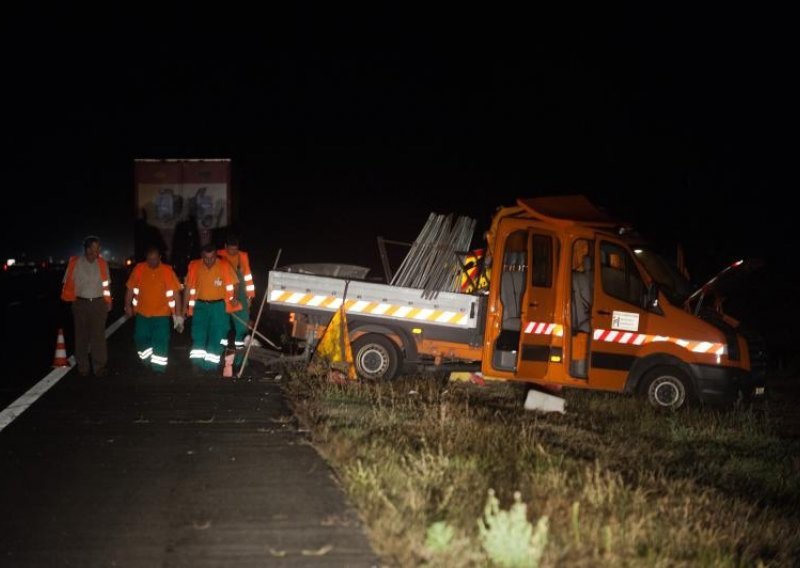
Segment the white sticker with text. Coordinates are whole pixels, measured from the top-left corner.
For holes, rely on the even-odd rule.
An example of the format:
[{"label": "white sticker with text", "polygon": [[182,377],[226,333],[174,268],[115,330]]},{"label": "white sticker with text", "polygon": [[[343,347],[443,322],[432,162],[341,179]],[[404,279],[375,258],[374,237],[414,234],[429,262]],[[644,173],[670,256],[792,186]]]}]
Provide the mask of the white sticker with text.
[{"label": "white sticker with text", "polygon": [[639,330],[639,319],[640,315],[639,313],[618,311],[614,310],[612,316],[611,327],[618,330],[631,331],[635,332]]}]

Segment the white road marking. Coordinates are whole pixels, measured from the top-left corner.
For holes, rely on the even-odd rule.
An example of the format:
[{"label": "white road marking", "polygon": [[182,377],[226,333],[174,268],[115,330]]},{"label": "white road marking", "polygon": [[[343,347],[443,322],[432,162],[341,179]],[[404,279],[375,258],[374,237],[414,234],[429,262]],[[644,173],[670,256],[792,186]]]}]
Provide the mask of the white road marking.
[{"label": "white road marking", "polygon": [[[40,397],[52,387],[72,369],[76,363],[73,355],[69,359],[69,367],[55,368],[26,392],[7,407],[0,414],[0,432],[26,410]],[[106,339],[110,336],[123,325],[127,318],[124,315],[108,327],[105,331]]]}]

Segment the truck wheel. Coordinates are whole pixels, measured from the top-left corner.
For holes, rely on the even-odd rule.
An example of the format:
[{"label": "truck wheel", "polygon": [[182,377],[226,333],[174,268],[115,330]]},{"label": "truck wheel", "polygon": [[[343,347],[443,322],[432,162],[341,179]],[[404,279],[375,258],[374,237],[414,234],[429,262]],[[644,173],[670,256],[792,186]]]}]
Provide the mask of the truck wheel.
[{"label": "truck wheel", "polygon": [[400,353],[393,341],[382,335],[375,333],[369,333],[360,337],[352,343],[353,356],[358,375],[366,379],[384,381],[392,380],[396,375],[400,366]]},{"label": "truck wheel", "polygon": [[642,392],[646,394],[648,401],[653,408],[675,410],[684,406],[691,397],[691,384],[688,376],[681,370],[675,367],[664,366],[655,368],[646,374],[642,383]]}]

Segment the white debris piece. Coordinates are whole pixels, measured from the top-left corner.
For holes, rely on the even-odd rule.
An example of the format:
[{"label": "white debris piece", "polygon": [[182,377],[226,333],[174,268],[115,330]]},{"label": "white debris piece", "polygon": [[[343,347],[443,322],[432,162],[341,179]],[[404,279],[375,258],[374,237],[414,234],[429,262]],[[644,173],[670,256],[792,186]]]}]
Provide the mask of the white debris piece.
[{"label": "white debris piece", "polygon": [[549,394],[539,391],[531,389],[528,392],[524,405],[525,410],[531,410],[545,412],[554,412],[565,413],[565,399],[560,397]]}]

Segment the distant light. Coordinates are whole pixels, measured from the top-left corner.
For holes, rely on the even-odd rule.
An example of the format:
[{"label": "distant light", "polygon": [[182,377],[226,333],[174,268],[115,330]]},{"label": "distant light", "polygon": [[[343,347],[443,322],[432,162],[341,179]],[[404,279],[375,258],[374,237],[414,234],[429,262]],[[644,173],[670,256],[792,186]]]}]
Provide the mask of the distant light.
[{"label": "distant light", "polygon": [[8,260],[7,258],[6,265],[9,266],[13,266],[16,262],[17,261],[13,258],[9,258]]},{"label": "distant light", "polygon": [[733,263],[732,267],[737,267],[743,264],[744,260],[739,260],[734,263]]},{"label": "distant light", "polygon": [[641,254],[643,251],[643,249],[634,249],[633,253],[634,252],[636,254]]},{"label": "distant light", "polygon": [[132,259],[128,258],[127,260],[126,258],[125,265],[127,266],[131,266],[133,263]]}]

